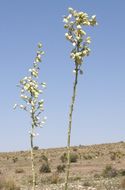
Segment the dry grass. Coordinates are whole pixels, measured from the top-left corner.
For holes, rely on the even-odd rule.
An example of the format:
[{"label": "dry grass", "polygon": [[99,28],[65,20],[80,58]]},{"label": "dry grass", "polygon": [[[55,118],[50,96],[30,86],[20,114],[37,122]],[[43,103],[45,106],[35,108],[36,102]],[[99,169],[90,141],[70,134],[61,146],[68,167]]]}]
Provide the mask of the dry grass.
[{"label": "dry grass", "polygon": [[[77,156],[77,161],[71,163],[70,182],[69,189],[75,190],[79,189],[88,190],[121,190],[125,189],[124,185],[125,165],[125,143],[121,142],[117,143],[86,146],[72,147],[72,153]],[[63,165],[63,164],[60,158],[67,150],[64,148],[54,148],[56,149],[35,150],[35,161],[37,176],[36,175],[37,183],[37,190],[62,190],[64,185],[65,170],[62,172],[57,172],[57,167]],[[10,179],[14,179],[17,183],[10,181],[15,185],[15,189],[21,186],[21,190],[29,190],[31,187],[31,169],[30,152],[26,151],[19,151],[21,152],[4,153],[0,153],[0,180],[7,179],[4,181],[8,181]],[[102,174],[107,165],[112,167],[114,172],[115,169],[117,175],[111,177],[107,175],[105,178]],[[49,164],[51,171],[50,173],[40,173],[39,171],[41,166],[45,162]],[[0,190],[2,190],[1,186]]]}]

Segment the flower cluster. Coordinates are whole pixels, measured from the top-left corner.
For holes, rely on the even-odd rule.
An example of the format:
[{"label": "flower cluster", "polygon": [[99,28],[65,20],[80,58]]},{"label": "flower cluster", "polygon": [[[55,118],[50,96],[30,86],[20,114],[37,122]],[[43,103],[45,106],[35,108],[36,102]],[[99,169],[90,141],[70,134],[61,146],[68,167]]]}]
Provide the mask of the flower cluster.
[{"label": "flower cluster", "polygon": [[[42,48],[42,44],[40,42],[38,45],[38,49],[37,54],[33,63],[33,68],[30,68],[29,70],[30,74],[28,77],[24,77],[20,82],[18,86],[21,88],[21,93],[20,97],[24,102],[25,103],[20,105],[16,104],[14,105],[14,109],[18,106],[22,109],[30,113],[30,114],[32,121],[32,126],[33,128],[38,127],[42,127],[45,122],[47,118],[45,117],[44,116],[42,120],[40,116],[44,108],[44,100],[39,97],[42,92],[43,94],[43,89],[46,88],[46,84],[45,82],[39,83],[38,80],[39,72],[40,68],[39,67],[39,63],[42,62],[41,57],[44,53],[41,48]],[[35,135],[33,134],[32,134],[33,136]]]},{"label": "flower cluster", "polygon": [[69,31],[66,34],[65,32],[66,39],[70,41],[74,47],[72,51],[71,52],[70,57],[76,62],[74,63],[80,66],[82,64],[83,60],[84,57],[89,55],[90,51],[90,48],[87,46],[91,43],[91,39],[88,35],[88,37],[86,37],[86,33],[83,29],[83,26],[93,26],[97,25],[96,18],[96,17],[94,14],[90,19],[87,13],[82,12],[78,12],[75,10],[71,8],[69,8],[69,14],[68,16],[64,16],[63,22],[65,23],[63,27]]}]

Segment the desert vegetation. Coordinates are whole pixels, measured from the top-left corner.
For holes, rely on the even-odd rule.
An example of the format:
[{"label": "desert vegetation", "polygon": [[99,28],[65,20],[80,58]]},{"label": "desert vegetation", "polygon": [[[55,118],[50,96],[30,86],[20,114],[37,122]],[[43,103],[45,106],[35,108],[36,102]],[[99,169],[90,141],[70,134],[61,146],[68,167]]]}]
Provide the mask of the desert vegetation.
[{"label": "desert vegetation", "polygon": [[[73,158],[78,158],[72,161],[71,163],[69,182],[69,189],[78,190],[125,190],[125,171],[124,162],[125,156],[124,151],[125,147],[125,143],[119,142],[120,143],[104,144],[88,146],[71,147],[71,155],[73,155]],[[35,160],[36,182],[36,190],[58,190],[64,189],[65,184],[65,180],[66,170],[65,165],[66,161],[62,163],[61,155],[65,155],[66,148],[57,148],[53,149],[40,149],[35,151],[35,157],[34,162]],[[30,160],[30,151],[19,151],[21,152],[0,153],[0,189],[13,190],[26,190],[32,188],[32,180]],[[118,157],[114,160],[111,159],[111,149],[115,154],[119,154],[123,156]],[[15,163],[13,162],[13,158],[17,158]],[[89,156],[86,155],[91,155],[91,157]]]},{"label": "desert vegetation", "polygon": [[84,29],[85,26],[93,26],[97,25],[96,17],[94,14],[90,19],[87,13],[83,12],[78,12],[72,8],[71,7],[67,10],[69,11],[69,15],[64,17],[63,22],[64,20],[64,28],[68,30],[67,31],[65,34],[67,40],[72,44],[73,48],[71,51],[70,56],[71,58],[74,62],[74,69],[73,71],[75,75],[74,83],[73,88],[73,93],[71,101],[70,109],[69,114],[69,122],[67,140],[67,166],[65,182],[65,190],[69,189],[68,188],[68,183],[70,168],[70,163],[72,162],[76,162],[77,158],[77,156],[75,155],[71,155],[70,147],[71,137],[72,121],[74,105],[76,97],[76,93],[78,80],[78,76],[79,74],[83,74],[81,67],[84,61],[85,56],[89,56],[90,50],[91,49],[87,46],[91,43],[91,39],[90,36],[87,36],[86,38],[86,33]]},{"label": "desert vegetation", "polygon": [[[20,90],[21,95],[20,96],[21,100],[23,100],[23,104],[17,105],[19,104],[15,104],[14,106],[14,110],[17,107],[25,111],[30,115],[31,121],[31,128],[29,132],[30,136],[31,153],[31,157],[32,177],[32,189],[35,190],[36,184],[36,179],[35,166],[34,161],[35,163],[34,156],[34,151],[39,149],[37,146],[34,146],[34,137],[36,137],[38,135],[35,130],[36,128],[41,127],[42,127],[46,120],[46,117],[41,117],[41,113],[43,112],[44,108],[44,100],[42,99],[40,99],[40,94],[44,93],[43,92],[43,88],[47,87],[45,82],[41,82],[41,84],[38,80],[39,78],[40,64],[42,61],[41,57],[44,53],[44,51],[42,49],[42,45],[43,44],[39,43],[37,53],[33,63],[33,67],[29,69],[30,75],[23,78],[20,82],[18,86],[21,90]],[[46,162],[41,167],[40,172],[49,172],[49,168]],[[18,159],[17,158],[13,158],[13,162],[15,163]],[[21,169],[19,169],[15,171],[18,173],[23,172],[21,172]]]},{"label": "desert vegetation", "polygon": [[[68,163],[65,165],[57,165],[57,169],[56,173],[52,175],[53,178],[52,183],[57,183],[59,180],[59,173],[65,172],[65,190],[68,190],[68,185],[70,168],[70,164],[78,161],[79,156],[77,152],[72,152],[71,154],[70,143],[71,136],[72,120],[73,112],[76,95],[76,91],[78,80],[78,75],[83,73],[81,66],[84,60],[84,57],[88,56],[90,52],[90,48],[88,46],[91,42],[90,36],[86,37],[86,33],[83,29],[84,26],[93,26],[97,25],[95,14],[90,19],[87,13],[83,12],[78,12],[71,7],[67,10],[69,11],[69,15],[64,17],[63,22],[65,23],[64,28],[68,31],[65,34],[67,40],[70,41],[73,47],[70,54],[71,59],[74,61],[74,69],[73,71],[75,75],[74,83],[73,88],[73,93],[70,107],[69,116],[69,121],[67,141],[67,151],[61,157],[61,161]],[[29,69],[30,75],[26,76],[19,82],[18,86],[21,90],[20,91],[20,97],[23,103],[14,105],[14,110],[18,107],[26,112],[30,115],[31,123],[31,128],[29,132],[30,136],[30,144],[31,148],[30,152],[31,158],[32,180],[32,190],[35,190],[37,186],[37,173],[35,170],[35,164],[37,157],[35,153],[39,148],[38,146],[34,146],[34,139],[37,135],[35,128],[42,127],[45,122],[46,118],[40,117],[44,109],[44,100],[39,98],[41,93],[42,95],[43,90],[46,86],[45,82],[40,83],[38,80],[39,79],[40,63],[42,61],[41,57],[44,53],[42,49],[42,45],[43,44],[39,43],[37,53],[33,63],[33,66]],[[43,156],[39,159],[43,162],[39,169],[39,174],[46,173],[51,173],[51,168],[48,159],[45,155],[41,155]],[[20,168],[16,168],[15,171],[16,174],[24,173],[24,170]],[[17,156],[13,158],[13,163],[16,163],[18,160]]]},{"label": "desert vegetation", "polygon": [[0,190],[73,190],[125,190],[125,166],[124,162],[125,158],[125,142],[121,142],[115,143],[86,146],[82,145],[71,147],[71,137],[73,114],[76,97],[77,88],[79,76],[83,74],[83,65],[87,56],[89,56],[91,50],[89,46],[91,42],[91,37],[86,33],[85,28],[90,27],[97,26],[96,15],[90,16],[86,13],[81,11],[79,12],[70,7],[68,10],[68,16],[64,16],[63,20],[64,24],[64,29],[66,30],[65,37],[71,44],[72,48],[70,52],[70,57],[72,60],[74,65],[73,70],[74,78],[72,95],[68,118],[67,143],[65,148],[60,148],[42,149],[34,145],[34,138],[38,135],[37,128],[41,128],[45,124],[47,117],[43,116],[44,106],[44,101],[41,96],[47,83],[41,81],[40,70],[40,66],[44,52],[42,49],[42,43],[38,43],[35,58],[27,76],[20,80],[18,86],[20,90],[20,95],[21,103],[16,103],[13,108],[19,108],[27,113],[31,122],[30,130],[26,129],[30,137],[30,149],[27,147],[28,151],[11,152],[5,153],[0,153]]}]

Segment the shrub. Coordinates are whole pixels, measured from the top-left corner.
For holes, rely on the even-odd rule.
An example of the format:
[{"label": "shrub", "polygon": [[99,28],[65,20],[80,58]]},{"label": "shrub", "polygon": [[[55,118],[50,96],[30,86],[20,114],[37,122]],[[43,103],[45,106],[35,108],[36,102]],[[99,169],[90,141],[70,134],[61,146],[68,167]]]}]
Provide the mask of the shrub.
[{"label": "shrub", "polygon": [[114,161],[114,160],[122,158],[124,155],[125,154],[120,151],[116,151],[118,152],[110,152],[110,159]]},{"label": "shrub", "polygon": [[100,176],[97,172],[95,175],[94,173],[94,178],[98,178],[96,179],[100,178]]},{"label": "shrub", "polygon": [[17,168],[15,171],[15,173],[24,173],[24,169],[21,168]]},{"label": "shrub", "polygon": [[15,157],[12,159],[14,164],[15,163],[19,160],[17,159],[19,158]]},{"label": "shrub", "polygon": [[33,149],[34,150],[38,150],[40,148],[38,146],[34,146]]},{"label": "shrub", "polygon": [[58,165],[57,167],[57,171],[58,173],[65,172],[65,167],[67,167],[63,164],[64,165]]},{"label": "shrub", "polygon": [[111,152],[110,159],[113,161],[117,159],[117,155],[116,152]]},{"label": "shrub", "polygon": [[83,185],[86,187],[92,186],[91,185],[89,181],[85,181]]},{"label": "shrub", "polygon": [[44,153],[41,157],[43,161],[49,162],[48,161],[48,159],[46,155],[45,157]]},{"label": "shrub", "polygon": [[63,163],[65,163],[67,160],[67,155],[68,154],[64,153],[63,154],[60,158]]},{"label": "shrub", "polygon": [[43,163],[39,170],[40,173],[50,173],[51,171],[49,164],[46,162],[44,163]]},{"label": "shrub", "polygon": [[77,181],[81,179],[81,177],[79,176],[75,176],[74,178],[73,176],[73,181]]},{"label": "shrub", "polygon": [[42,177],[40,181],[42,185],[44,184],[48,185],[53,184],[58,184],[64,182],[64,178],[63,177],[61,178],[57,172],[55,172],[50,175],[42,175]]},{"label": "shrub", "polygon": [[77,162],[78,158],[78,154],[74,153],[71,153],[70,156],[70,162],[74,163]]},{"label": "shrub", "polygon": [[[70,154],[70,162],[73,162],[71,163],[76,162],[77,162],[78,156],[78,154],[73,152]],[[65,152],[60,158],[63,163],[65,163],[67,160],[67,154]]]},{"label": "shrub", "polygon": [[125,176],[125,169],[121,169],[120,171],[119,169],[119,173],[121,176]]},{"label": "shrub", "polygon": [[76,152],[78,150],[77,147],[73,147],[73,151]]},{"label": "shrub", "polygon": [[93,159],[93,156],[89,154],[85,155],[83,155],[83,157],[85,160],[89,160]]},{"label": "shrub", "polygon": [[113,169],[111,165],[107,165],[103,171],[102,174],[103,177],[109,178],[116,177],[118,173],[116,169],[114,167]]}]

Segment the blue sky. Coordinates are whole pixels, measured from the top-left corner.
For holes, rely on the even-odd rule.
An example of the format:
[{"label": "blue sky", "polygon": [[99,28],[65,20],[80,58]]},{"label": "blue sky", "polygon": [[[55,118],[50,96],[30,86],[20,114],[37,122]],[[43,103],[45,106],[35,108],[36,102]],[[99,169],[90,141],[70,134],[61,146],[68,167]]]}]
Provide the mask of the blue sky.
[{"label": "blue sky", "polygon": [[74,78],[72,71],[74,66],[72,61],[69,57],[71,47],[70,43],[66,40],[64,35],[66,31],[63,27],[62,16],[67,14],[68,7],[72,7],[77,10],[86,12],[90,15],[96,14],[99,26],[87,30],[92,39],[91,49],[92,51],[89,57],[86,58],[82,67],[84,72],[79,78],[77,93],[73,117],[73,123],[71,144],[76,145],[83,144],[81,145],[113,142],[124,141],[125,135],[125,72],[125,27],[124,23],[125,13],[125,0],[119,0],[102,1],[96,0],[92,1],[88,0],[36,0],[37,1],[29,0],[5,0],[0,2],[0,60],[1,64],[0,75],[1,90],[0,107],[0,131],[0,151],[7,151],[24,150],[30,148],[29,137],[28,133],[30,126],[30,119],[26,113],[20,110],[13,111],[13,103],[20,103],[19,94],[19,90],[16,85],[20,79],[27,75],[29,69],[32,65],[35,54],[37,43],[41,40],[45,54],[41,67],[40,77],[40,81],[45,81],[47,84],[47,88],[44,92],[43,97],[45,101],[45,111],[43,114],[48,118],[45,126],[38,131],[40,135],[35,139],[35,145],[42,148],[66,146],[69,106],[71,101],[72,89]]}]

